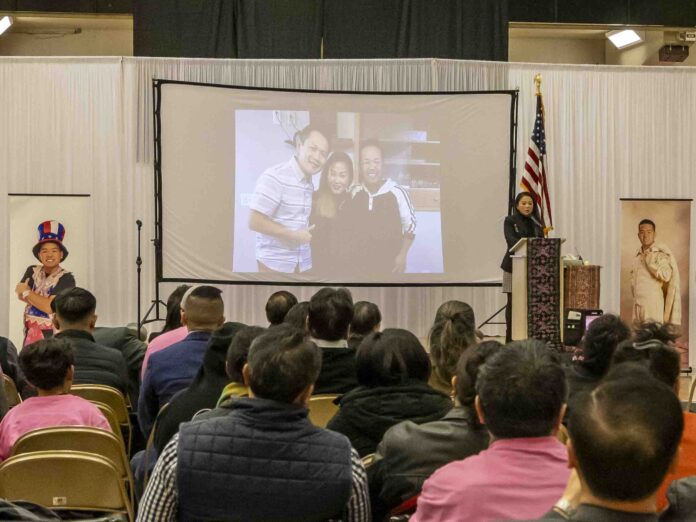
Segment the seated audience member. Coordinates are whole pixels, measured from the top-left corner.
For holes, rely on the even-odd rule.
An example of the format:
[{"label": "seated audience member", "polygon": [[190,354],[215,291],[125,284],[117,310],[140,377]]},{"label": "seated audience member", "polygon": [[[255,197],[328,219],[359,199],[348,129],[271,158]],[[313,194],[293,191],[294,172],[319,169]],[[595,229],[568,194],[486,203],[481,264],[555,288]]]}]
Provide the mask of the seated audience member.
[{"label": "seated audience member", "polygon": [[373,332],[380,331],[382,318],[380,310],[376,304],[366,301],[360,301],[354,304],[354,312],[352,321],[349,330],[348,344],[349,348],[356,350],[362,340],[368,335]]},{"label": "seated audience member", "polygon": [[141,368],[143,363],[145,352],[147,347],[146,343],[139,339],[136,330],[128,327],[96,327],[93,332],[94,340],[100,344],[118,350],[122,355],[126,363],[128,372],[129,394],[132,404],[136,404],[139,395]]},{"label": "seated audience member", "polygon": [[590,325],[585,335],[582,345],[583,360],[574,363],[567,368],[566,375],[569,389],[568,401],[569,409],[572,409],[572,401],[578,393],[593,390],[607,371],[610,365],[612,357],[617,345],[630,337],[631,333],[629,328],[617,315],[605,314],[594,320]]},{"label": "seated audience member", "polygon": [[367,336],[358,348],[356,360],[356,373],[359,386],[343,396],[340,401],[340,409],[328,424],[328,428],[346,435],[361,456],[374,453],[385,432],[394,425],[406,420],[419,424],[441,419],[453,406],[449,397],[428,387],[431,368],[427,353],[417,338],[409,331],[398,329],[387,329]]},{"label": "seated audience member", "polygon": [[[230,382],[230,377],[226,371],[226,358],[228,351],[238,347],[240,343],[244,345],[247,353],[251,340],[247,330],[255,331],[257,327],[251,328],[239,323],[227,323],[213,333],[207,347],[201,367],[188,388],[179,392],[173,397],[168,406],[157,418],[157,425],[154,436],[154,445],[159,453],[178,430],[180,423],[190,421],[200,410],[210,410],[216,406],[223,390]],[[235,390],[240,397],[248,395],[246,388],[235,383]],[[239,371],[246,361],[245,355],[241,360]],[[239,375],[238,382],[242,381]]]},{"label": "seated audience member", "polygon": [[470,349],[459,358],[455,375],[452,379],[452,387],[455,397],[455,406],[442,419],[418,425],[409,420],[399,423],[388,430],[377,448],[373,465],[368,470],[368,480],[370,487],[372,512],[376,519],[381,520],[388,510],[397,506],[420,492],[424,481],[435,471],[447,463],[477,454],[489,446],[489,433],[478,420],[474,407],[475,387],[478,370],[486,360],[499,351],[502,346],[496,341],[486,341]]},{"label": "seated audience member", "polygon": [[353,304],[351,294],[344,289],[324,288],[313,295],[309,303],[308,320],[308,329],[313,341],[322,349],[322,365],[320,373],[315,385],[315,394],[344,394],[357,386],[355,374],[355,361],[356,351],[349,348],[347,340],[349,327],[353,318]]},{"label": "seated audience member", "polygon": [[243,373],[251,396],[233,401],[229,415],[184,424],[162,452],[141,503],[137,520],[148,521],[200,520],[289,521],[322,521],[333,519],[347,521],[368,521],[370,514],[365,471],[361,461],[344,436],[312,425],[308,418],[307,404],[321,366],[321,350],[308,339],[304,331],[285,325],[271,329],[253,341]]},{"label": "seated audience member", "polygon": [[451,382],[458,361],[462,353],[477,343],[474,311],[468,304],[455,300],[444,302],[437,310],[434,322],[429,334],[430,355],[433,368],[429,384],[435,389],[446,394],[450,394]]},{"label": "seated audience member", "polygon": [[303,330],[307,332],[307,320],[309,309],[309,301],[302,301],[293,306],[288,312],[285,317],[283,324],[287,324]]},{"label": "seated audience member", "polygon": [[58,332],[55,337],[69,341],[73,347],[75,363],[74,384],[100,384],[112,386],[127,395],[129,388],[128,372],[125,360],[121,352],[116,349],[97,344],[93,335],[97,319],[96,310],[96,298],[88,291],[77,286],[59,293],[54,300],[55,312],[53,319],[54,326]]},{"label": "seated audience member", "polygon": [[8,459],[15,441],[27,432],[42,428],[62,426],[85,426],[94,427],[110,431],[109,423],[96,406],[82,398],[68,393],[73,383],[75,357],[72,345],[68,340],[55,337],[33,343],[23,348],[19,358],[20,365],[29,382],[37,389],[38,396],[28,398],[10,410],[0,423],[0,460]]},{"label": "seated audience member", "polygon": [[696,476],[691,476],[682,479],[674,480],[670,485],[667,493],[668,505],[668,509],[659,516],[660,522],[688,522],[696,520]]},{"label": "seated audience member", "polygon": [[[617,366],[628,361],[640,364],[647,368],[654,377],[669,387],[677,398],[679,393],[680,357],[676,349],[657,339],[665,338],[665,332],[659,333],[660,329],[651,324],[645,329],[641,326],[635,331],[636,337],[649,338],[643,342],[625,341],[618,346],[613,356],[613,365]],[[689,412],[683,412],[684,429],[680,445],[680,452],[677,464],[665,478],[657,494],[658,509],[662,510],[667,504],[666,493],[670,483],[674,480],[685,477],[696,475],[696,414]],[[654,338],[650,339],[650,332],[658,333]]]},{"label": "seated audience member", "polygon": [[289,310],[298,303],[297,298],[292,293],[283,290],[273,293],[268,300],[265,307],[266,316],[270,326],[274,326],[282,324]]},{"label": "seated audience member", "polygon": [[486,522],[497,520],[532,518],[542,516],[563,493],[570,474],[566,449],[555,436],[560,426],[565,407],[566,385],[564,373],[556,354],[542,341],[528,340],[508,344],[486,362],[479,371],[476,387],[475,407],[480,421],[485,424],[492,437],[490,447],[476,455],[449,464],[436,471],[424,484],[412,521],[451,521]]},{"label": "seated audience member", "polygon": [[17,349],[10,339],[4,337],[0,337],[0,366],[4,374],[8,375],[13,380],[20,395],[24,398],[35,395],[35,391],[28,382],[19,366]]},{"label": "seated audience member", "polygon": [[171,293],[167,301],[167,313],[164,326],[162,331],[151,334],[142,365],[141,373],[141,377],[144,377],[145,370],[150,356],[155,353],[182,340],[187,336],[188,332],[187,328],[181,324],[181,303],[184,296],[192,286],[188,285],[180,285]]},{"label": "seated audience member", "polygon": [[581,394],[576,401],[575,408],[570,412],[568,454],[570,464],[577,472],[580,484],[577,511],[572,506],[569,498],[563,498],[554,506],[554,510],[538,520],[569,520],[587,522],[658,522],[656,500],[658,488],[668,472],[676,463],[678,447],[683,428],[683,418],[680,403],[670,388],[650,375],[646,369],[635,364],[620,364],[611,368],[606,376],[593,391]]},{"label": "seated audience member", "polygon": [[224,306],[219,289],[211,286],[198,286],[190,289],[182,301],[182,323],[189,331],[188,335],[182,340],[151,356],[148,361],[138,403],[138,418],[143,434],[148,434],[161,407],[171,399],[175,393],[187,387],[191,382],[202,364],[207,345],[213,331],[219,328],[224,322]]}]

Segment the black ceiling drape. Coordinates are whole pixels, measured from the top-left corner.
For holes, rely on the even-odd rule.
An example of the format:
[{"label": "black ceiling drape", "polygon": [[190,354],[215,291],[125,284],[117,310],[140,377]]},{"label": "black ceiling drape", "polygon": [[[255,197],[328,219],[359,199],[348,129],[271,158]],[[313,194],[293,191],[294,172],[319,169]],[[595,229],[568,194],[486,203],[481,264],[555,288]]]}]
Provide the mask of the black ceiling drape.
[{"label": "black ceiling drape", "polygon": [[507,60],[507,0],[140,0],[134,3],[134,53],[141,56],[219,57],[242,58],[320,58],[322,49],[324,58],[381,58],[430,57],[495,60]]},{"label": "black ceiling drape", "polygon": [[495,0],[355,0],[348,2],[341,0],[325,0],[324,29],[324,57],[329,58],[390,58],[431,57],[461,59],[507,60],[507,1]]}]

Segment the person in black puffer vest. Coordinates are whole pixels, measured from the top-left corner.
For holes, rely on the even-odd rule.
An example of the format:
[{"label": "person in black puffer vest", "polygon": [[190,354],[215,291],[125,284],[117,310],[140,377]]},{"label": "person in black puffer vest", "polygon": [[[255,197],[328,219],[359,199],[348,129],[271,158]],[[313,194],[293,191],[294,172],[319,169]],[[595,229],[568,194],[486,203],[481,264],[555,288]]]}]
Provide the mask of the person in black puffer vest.
[{"label": "person in black puffer vest", "polygon": [[370,515],[365,468],[345,436],[311,425],[308,416],[307,405],[321,365],[321,351],[302,330],[281,324],[258,338],[252,343],[243,375],[251,396],[231,402],[229,415],[184,424],[164,449],[143,498],[137,520],[143,521],[198,520],[243,521],[322,521],[333,519],[348,521],[367,521]]},{"label": "person in black puffer vest", "polygon": [[419,340],[410,332],[400,329],[388,329],[368,335],[357,349],[356,372],[359,386],[342,397],[339,411],[328,424],[328,428],[346,435],[361,456],[374,453],[385,432],[395,424],[407,420],[420,424],[440,419],[452,408],[453,404],[450,398],[428,386],[431,369],[429,357]]}]

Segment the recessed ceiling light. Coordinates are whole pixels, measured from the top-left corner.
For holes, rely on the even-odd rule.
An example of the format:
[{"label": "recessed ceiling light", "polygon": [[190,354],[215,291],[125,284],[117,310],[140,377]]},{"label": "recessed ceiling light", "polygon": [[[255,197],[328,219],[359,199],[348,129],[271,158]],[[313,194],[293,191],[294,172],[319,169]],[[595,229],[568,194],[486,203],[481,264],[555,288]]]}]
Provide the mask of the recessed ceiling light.
[{"label": "recessed ceiling light", "polygon": [[607,38],[609,39],[616,48],[621,49],[625,48],[643,41],[640,35],[635,31],[631,29],[624,30],[616,30],[606,33]]},{"label": "recessed ceiling light", "polygon": [[13,21],[12,17],[8,16],[5,16],[0,19],[0,35],[2,34],[12,25]]}]

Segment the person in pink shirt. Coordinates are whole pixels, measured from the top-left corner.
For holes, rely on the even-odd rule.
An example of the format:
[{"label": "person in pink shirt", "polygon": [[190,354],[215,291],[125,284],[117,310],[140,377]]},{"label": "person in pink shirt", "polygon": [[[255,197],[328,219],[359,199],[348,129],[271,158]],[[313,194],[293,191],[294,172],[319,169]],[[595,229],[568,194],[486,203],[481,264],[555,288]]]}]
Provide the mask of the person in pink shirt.
[{"label": "person in pink shirt", "polygon": [[0,461],[9,458],[14,443],[25,433],[42,428],[62,426],[85,426],[94,427],[110,431],[108,421],[95,405],[80,397],[68,394],[73,382],[74,367],[74,358],[72,346],[67,339],[49,338],[31,344],[23,348],[20,354],[19,363],[29,382],[36,387],[38,395],[30,398],[11,409],[0,423]]},{"label": "person in pink shirt", "polygon": [[490,359],[479,371],[476,387],[475,407],[479,418],[491,434],[491,446],[477,455],[451,463],[437,470],[424,484],[412,522],[436,522],[453,521],[481,522],[537,518],[548,512],[563,493],[570,474],[566,447],[555,438],[564,414],[567,389],[564,372],[555,353],[542,341],[528,340],[508,344]]},{"label": "person in pink shirt", "polygon": [[165,324],[161,332],[151,334],[149,340],[149,344],[146,350],[141,369],[141,379],[143,378],[149,357],[153,354],[167,347],[184,339],[188,333],[187,327],[182,326],[181,319],[181,302],[184,295],[191,287],[190,285],[180,285],[169,296],[167,302],[167,315],[165,320]]}]

